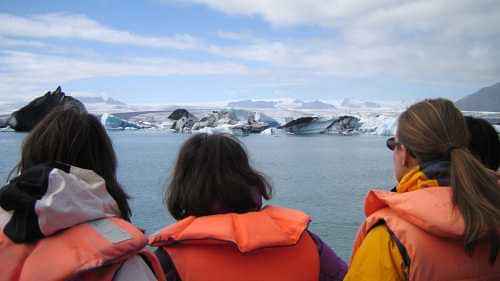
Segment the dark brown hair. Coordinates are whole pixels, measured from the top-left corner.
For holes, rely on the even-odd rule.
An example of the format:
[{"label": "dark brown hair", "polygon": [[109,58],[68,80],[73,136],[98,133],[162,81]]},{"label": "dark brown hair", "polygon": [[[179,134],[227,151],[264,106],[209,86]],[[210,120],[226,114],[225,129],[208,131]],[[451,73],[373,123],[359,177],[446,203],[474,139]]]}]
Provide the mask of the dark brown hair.
[{"label": "dark brown hair", "polygon": [[500,166],[500,142],[498,134],[493,126],[487,121],[485,119],[466,116],[465,118],[468,129],[471,135],[471,139],[469,144],[469,148],[474,155],[488,168],[496,171]]},{"label": "dark brown hair", "polygon": [[453,189],[453,197],[454,203],[462,215],[465,223],[464,242],[464,248],[466,252],[471,253],[477,243],[482,239],[489,239],[491,243],[490,262],[494,261],[498,253],[498,239],[497,230],[500,225],[500,189],[497,185],[496,175],[486,168],[481,162],[472,155],[468,148],[470,140],[470,136],[463,115],[450,100],[443,99],[431,99],[414,104],[400,115],[397,134],[400,142],[407,146],[409,150],[413,152],[420,163],[424,163],[428,161],[443,159],[450,161],[450,184]]},{"label": "dark brown hair", "polygon": [[267,200],[271,198],[272,189],[265,177],[250,166],[247,154],[241,143],[234,137],[224,134],[210,134],[202,133],[190,137],[181,148],[166,192],[165,201],[170,213],[175,219],[179,220],[189,216],[202,216],[228,212],[243,213],[260,209],[262,197]]},{"label": "dark brown hair", "polygon": [[41,163],[61,162],[81,168],[92,170],[105,180],[107,190],[117,203],[123,219],[130,220],[131,210],[127,201],[129,197],[118,182],[116,177],[117,161],[112,143],[105,129],[96,116],[81,111],[74,107],[59,107],[52,111],[28,134],[23,143],[21,160],[18,166],[19,172]]}]

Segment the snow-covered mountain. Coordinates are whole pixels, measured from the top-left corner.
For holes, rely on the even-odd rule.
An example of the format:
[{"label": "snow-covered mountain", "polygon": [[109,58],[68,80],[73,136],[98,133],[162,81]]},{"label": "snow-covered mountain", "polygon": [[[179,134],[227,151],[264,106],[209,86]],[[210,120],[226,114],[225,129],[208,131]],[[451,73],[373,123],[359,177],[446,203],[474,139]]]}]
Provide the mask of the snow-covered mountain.
[{"label": "snow-covered mountain", "polygon": [[316,110],[333,110],[337,108],[333,105],[319,100],[309,101],[304,101],[296,99],[284,98],[279,99],[269,100],[247,100],[228,102],[227,106],[232,108],[253,109],[293,109]]},{"label": "snow-covered mountain", "polygon": [[230,102],[226,105],[229,107],[234,108],[244,108],[242,109],[248,108],[252,109],[261,108],[275,108],[278,102],[274,101],[254,100],[241,100],[243,101],[238,101]]},{"label": "snow-covered mountain", "polygon": [[346,98],[342,101],[341,105],[342,107],[351,108],[365,108],[374,109],[383,107],[378,103],[369,101],[361,101],[348,98]]},{"label": "snow-covered mountain", "polygon": [[117,105],[124,106],[127,104],[125,103],[120,101],[109,97],[106,99],[100,96],[74,96],[83,103],[86,104],[98,104]]},{"label": "snow-covered mountain", "polygon": [[298,108],[302,109],[317,110],[335,110],[336,108],[334,105],[317,100],[309,102],[298,101],[302,105]]}]

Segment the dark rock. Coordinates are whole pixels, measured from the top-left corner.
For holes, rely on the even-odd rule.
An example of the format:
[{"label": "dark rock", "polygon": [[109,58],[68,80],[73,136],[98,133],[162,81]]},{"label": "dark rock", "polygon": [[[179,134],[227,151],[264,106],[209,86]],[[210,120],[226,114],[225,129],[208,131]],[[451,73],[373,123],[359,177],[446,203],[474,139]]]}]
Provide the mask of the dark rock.
[{"label": "dark rock", "polygon": [[37,98],[32,101],[27,105],[11,114],[7,121],[7,125],[16,131],[23,132],[29,132],[49,113],[56,107],[60,106],[69,107],[74,107],[86,112],[85,106],[78,100],[70,96],[66,96],[64,92],[63,93],[60,86],[55,91],[46,93],[45,95]]},{"label": "dark rock", "polygon": [[168,118],[172,120],[176,120],[176,121],[184,117],[189,118],[194,118],[195,116],[190,113],[190,112],[185,109],[177,109],[171,113],[168,117]]},{"label": "dark rock", "polygon": [[168,117],[168,119],[170,119],[174,121],[171,127],[171,129],[176,131],[177,132],[185,132],[190,131],[193,126],[197,120],[197,118],[188,111],[185,109],[177,109],[171,113]]}]

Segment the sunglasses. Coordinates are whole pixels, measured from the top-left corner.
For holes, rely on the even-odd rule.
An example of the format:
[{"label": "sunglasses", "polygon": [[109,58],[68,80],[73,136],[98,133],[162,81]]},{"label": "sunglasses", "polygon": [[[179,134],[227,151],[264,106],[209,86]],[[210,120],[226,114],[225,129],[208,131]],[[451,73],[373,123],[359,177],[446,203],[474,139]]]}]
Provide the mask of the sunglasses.
[{"label": "sunglasses", "polygon": [[391,150],[391,151],[395,151],[393,150],[399,145],[401,145],[401,143],[397,141],[396,141],[395,137],[391,137],[387,139],[386,144],[387,148]]},{"label": "sunglasses", "polygon": [[[392,138],[387,139],[386,144],[388,149],[391,149],[389,150],[394,151],[397,146],[401,145],[403,144],[397,141],[396,141],[395,137],[390,137]],[[406,149],[411,156],[415,158],[415,154],[410,150],[407,147]]]}]

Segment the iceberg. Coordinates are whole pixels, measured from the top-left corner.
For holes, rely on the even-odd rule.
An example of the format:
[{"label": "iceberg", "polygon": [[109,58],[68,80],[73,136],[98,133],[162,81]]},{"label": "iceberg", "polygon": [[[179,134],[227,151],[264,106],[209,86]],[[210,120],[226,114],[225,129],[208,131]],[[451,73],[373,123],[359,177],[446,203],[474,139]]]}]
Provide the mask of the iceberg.
[{"label": "iceberg", "polygon": [[357,134],[358,130],[361,126],[360,119],[354,116],[349,116],[345,116],[335,117],[303,117],[290,121],[284,125],[279,128],[284,130],[289,133],[296,134],[322,134],[320,133],[333,134],[348,135]]},{"label": "iceberg", "polygon": [[248,136],[250,132],[249,131],[248,129],[243,126],[239,125],[236,125],[224,124],[219,126],[213,127],[205,127],[197,129],[194,129],[190,132],[195,133],[208,133],[206,134],[222,133],[229,134],[237,136]]},{"label": "iceberg", "polygon": [[340,116],[327,128],[326,133],[334,134],[347,135],[351,135],[359,133],[358,129],[361,127],[360,119],[358,117],[352,116]]},{"label": "iceberg", "polygon": [[16,132],[14,129],[9,126],[5,127],[0,128],[0,132]]},{"label": "iceberg", "polygon": [[135,129],[141,129],[142,127],[137,124],[121,119],[120,118],[110,114],[106,113],[104,113],[101,117],[100,119],[102,124],[106,129],[111,130],[123,130],[128,129],[126,130]]},{"label": "iceberg", "polygon": [[228,126],[239,134],[259,133],[270,127],[275,127],[280,126],[278,122],[272,118],[262,113],[238,109],[229,109],[225,110],[215,110],[192,125],[192,130],[198,131],[203,128],[209,127],[214,128],[221,126]]},{"label": "iceberg", "polygon": [[277,136],[281,135],[283,131],[280,129],[271,127],[264,130],[260,133],[260,135],[271,136]]},{"label": "iceberg", "polygon": [[336,118],[322,117],[302,117],[291,121],[278,128],[285,130],[287,133],[303,135],[310,134],[318,134],[323,133],[332,125]]},{"label": "iceberg", "polygon": [[395,135],[397,128],[397,116],[389,116],[380,114],[374,117],[370,116],[371,117],[365,117],[361,118],[361,124],[360,131],[364,133],[377,135],[384,136],[391,136]]}]

